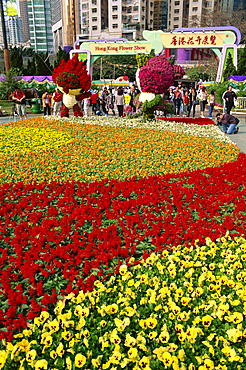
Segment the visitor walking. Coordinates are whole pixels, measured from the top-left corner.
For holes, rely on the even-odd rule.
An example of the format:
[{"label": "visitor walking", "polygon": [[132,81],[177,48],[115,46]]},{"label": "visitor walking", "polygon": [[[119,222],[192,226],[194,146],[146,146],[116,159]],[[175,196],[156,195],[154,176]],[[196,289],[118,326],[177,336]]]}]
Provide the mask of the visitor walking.
[{"label": "visitor walking", "polygon": [[197,93],[194,87],[192,87],[189,94],[190,108],[189,106],[187,117],[189,117],[192,111],[193,118],[195,117],[196,109],[196,107],[199,103],[197,99]]},{"label": "visitor walking", "polygon": [[119,87],[117,90],[115,98],[115,102],[117,106],[119,117],[123,117],[124,100],[124,93],[122,87]]},{"label": "visitor walking", "polygon": [[44,93],[42,96],[42,105],[44,109],[44,115],[51,115],[52,98],[52,96],[46,89]]},{"label": "visitor walking", "polygon": [[237,100],[237,96],[235,92],[232,90],[232,86],[228,86],[227,91],[223,94],[223,98],[225,102],[226,113],[229,114],[230,114],[231,110],[234,106],[235,100]]},{"label": "visitor walking", "polygon": [[136,98],[136,97],[138,94],[139,93],[138,90],[137,90],[135,85],[132,85],[129,92],[130,97],[130,101],[129,104],[132,108],[132,112],[136,112],[136,106],[134,105],[134,101]]},{"label": "visitor walking", "polygon": [[235,117],[229,114],[225,113],[217,113],[216,115],[216,119],[218,123],[218,124],[222,125],[222,131],[226,134],[237,134],[239,130],[239,127],[237,127],[239,120]]},{"label": "visitor walking", "polygon": [[56,88],[54,93],[53,94],[52,98],[54,102],[53,109],[53,115],[58,116],[60,115],[60,111],[62,103],[63,95],[58,88]]},{"label": "visitor walking", "polygon": [[115,97],[112,92],[112,89],[109,89],[109,94],[107,95],[106,102],[106,106],[108,113],[111,110],[114,116],[115,114],[114,106],[115,98]]},{"label": "visitor walking", "polygon": [[208,117],[211,118],[212,118],[212,115],[215,104],[215,90],[213,89],[210,94],[209,97],[208,103],[209,113]]},{"label": "visitor walking", "polygon": [[96,90],[94,90],[90,98],[90,99],[92,106],[92,110],[95,115],[97,114],[95,113],[99,110],[98,107],[99,103],[98,102],[99,98],[98,94]]},{"label": "visitor walking", "polygon": [[100,97],[100,102],[102,110],[105,115],[108,115],[108,112],[106,108],[107,97],[109,94],[109,93],[106,87],[105,87]]},{"label": "visitor walking", "polygon": [[20,119],[25,118],[25,119],[27,118],[26,115],[25,104],[26,106],[25,99],[25,95],[24,91],[22,91],[19,87],[15,87],[14,91],[12,95],[12,98],[15,102],[17,114],[19,115]]},{"label": "visitor walking", "polygon": [[186,116],[188,117],[190,106],[189,94],[187,90],[184,94],[183,101],[183,114],[184,118]]},{"label": "visitor walking", "polygon": [[207,103],[207,95],[208,97],[207,91],[205,86],[202,86],[198,95],[198,97],[200,101],[200,117],[204,118],[204,115],[205,107]]},{"label": "visitor walking", "polygon": [[179,116],[181,108],[182,100],[182,96],[181,92],[177,86],[174,92],[174,99],[175,111],[175,115],[178,116]]}]

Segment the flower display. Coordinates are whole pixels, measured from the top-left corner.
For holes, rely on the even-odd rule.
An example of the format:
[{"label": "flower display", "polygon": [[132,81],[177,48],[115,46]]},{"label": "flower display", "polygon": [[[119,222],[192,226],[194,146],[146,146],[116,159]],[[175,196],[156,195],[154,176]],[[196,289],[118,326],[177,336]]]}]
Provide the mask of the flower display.
[{"label": "flower display", "polygon": [[141,91],[149,93],[160,94],[164,93],[172,84],[174,80],[174,74],[173,67],[164,56],[156,56],[149,59],[144,66],[141,67],[139,71],[139,75]]},{"label": "flower display", "polygon": [[[245,233],[246,157],[209,119],[182,121],[156,119],[148,122],[107,117],[65,118],[41,117],[12,123],[1,127],[0,144],[0,283],[1,287],[0,302],[0,368],[15,369],[73,369],[114,368],[143,369],[172,368],[208,370],[212,366],[221,370],[218,364],[220,360],[224,370],[239,366],[244,354],[240,332],[244,332],[244,311],[242,290],[244,265],[244,239],[239,236]],[[149,289],[159,292],[158,284],[165,288],[165,280],[171,293],[162,305],[168,307],[168,316],[164,309],[154,310],[158,305]],[[222,316],[219,304],[229,304],[229,310]],[[173,329],[175,320],[185,328],[179,332]],[[174,312],[172,302],[181,308],[180,316]],[[106,292],[100,292],[100,283],[108,287]],[[224,282],[223,274],[236,283]],[[157,277],[157,283],[149,282],[153,275]],[[123,301],[126,296],[131,296],[134,301]],[[210,271],[217,281],[210,280]],[[204,267],[209,273],[203,278]],[[128,272],[135,276],[128,280]],[[193,296],[197,289],[201,296]],[[158,261],[164,266],[163,274]],[[145,339],[139,341],[137,333]],[[207,342],[215,348],[213,353]],[[97,306],[94,311],[93,297]],[[153,258],[153,267],[148,264]],[[80,302],[77,297],[86,297]]]},{"label": "flower display", "polygon": [[[0,182],[34,182],[59,180],[66,181],[73,180],[94,181],[106,178],[124,179],[136,176],[140,177],[173,172],[189,171],[210,166],[218,166],[224,163],[236,160],[239,152],[238,148],[228,140],[216,126],[209,124],[201,126],[197,124],[174,123],[170,121],[156,120],[151,124],[143,124],[140,119],[129,120],[125,124],[116,118],[103,119],[99,117],[68,120],[54,119],[46,119],[42,117],[28,120],[15,122],[1,128],[0,145],[5,146],[6,155],[0,159]],[[54,141],[54,145],[47,147],[40,145],[42,141],[39,134],[35,135],[39,131],[43,133],[43,139],[48,138],[50,142]],[[30,141],[33,149],[27,155],[23,155],[18,148],[27,146]],[[58,136],[70,138],[59,142],[59,148],[54,147]],[[199,119],[204,123],[213,121]],[[5,140],[8,136],[8,147]],[[18,138],[18,146],[16,146],[16,138]],[[134,123],[136,128],[130,127]],[[23,131],[26,135],[22,136]]]},{"label": "flower display", "polygon": [[86,66],[85,62],[80,62],[78,58],[78,54],[75,54],[72,59],[66,61],[63,59],[59,65],[59,66],[54,69],[52,76],[53,81],[57,84],[59,89],[63,94],[63,104],[61,110],[61,117],[69,117],[69,109],[73,107],[74,115],[78,117],[83,116],[81,108],[78,103],[78,102],[90,96],[92,94],[88,91],[91,85],[91,76],[87,73]]},{"label": "flower display", "polygon": [[246,240],[242,237],[231,238],[227,235],[213,241],[207,237],[204,244],[195,243],[189,248],[180,245],[176,247],[166,249],[161,253],[153,253],[137,262],[131,257],[127,263],[120,266],[117,274],[103,281],[95,280],[93,291],[72,293],[59,301],[51,314],[44,311],[23,331],[14,337],[11,343],[1,345],[1,367],[7,370],[16,370],[20,368],[51,369],[63,370],[76,368],[93,369],[153,369],[222,370],[242,369],[246,359],[244,347],[246,332],[245,314]]}]

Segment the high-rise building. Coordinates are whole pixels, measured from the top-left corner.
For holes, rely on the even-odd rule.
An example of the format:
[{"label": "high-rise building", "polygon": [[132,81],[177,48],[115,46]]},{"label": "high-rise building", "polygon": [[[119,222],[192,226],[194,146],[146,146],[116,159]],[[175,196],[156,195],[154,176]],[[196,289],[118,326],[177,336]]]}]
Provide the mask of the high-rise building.
[{"label": "high-rise building", "polygon": [[51,20],[51,15],[50,0],[28,0],[29,29],[30,33],[30,39],[31,45],[35,51],[45,52],[46,51],[50,52],[54,50],[53,45],[53,38]]},{"label": "high-rise building", "polygon": [[24,43],[23,30],[22,23],[22,19],[16,15],[14,16],[10,16],[9,15],[7,25],[8,23],[8,34],[9,38],[8,43],[15,46],[18,45],[22,44]]},{"label": "high-rise building", "polygon": [[154,6],[153,25],[153,30],[167,30],[168,28],[168,0],[154,0]]},{"label": "high-rise building", "polygon": [[124,37],[128,39],[141,39],[143,30],[147,29],[151,30],[153,29],[154,9],[154,0],[147,1],[141,0],[81,0],[81,22],[80,27],[81,31],[77,38],[95,38],[120,38]]},{"label": "high-rise building", "polygon": [[28,42],[30,39],[29,25],[28,8],[28,4],[27,0],[19,0],[19,2],[20,16],[22,21],[23,37],[24,43]]}]

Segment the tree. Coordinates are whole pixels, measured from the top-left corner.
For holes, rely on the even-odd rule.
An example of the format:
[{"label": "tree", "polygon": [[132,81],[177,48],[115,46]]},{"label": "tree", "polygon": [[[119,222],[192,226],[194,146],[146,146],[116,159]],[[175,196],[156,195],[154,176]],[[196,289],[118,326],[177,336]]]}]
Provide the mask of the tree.
[{"label": "tree", "polygon": [[245,44],[243,48],[239,50],[238,61],[237,72],[236,74],[241,76],[246,75],[246,46]]},{"label": "tree", "polygon": [[222,74],[223,80],[228,80],[228,77],[231,75],[235,75],[236,73],[236,69],[233,63],[233,59],[231,53],[229,52],[226,60],[225,67]]},{"label": "tree", "polygon": [[22,48],[18,47],[15,46],[15,47],[10,48],[10,58],[11,68],[14,68],[20,71],[19,74],[20,75],[22,74],[23,66],[23,53]]},{"label": "tree", "polygon": [[35,58],[31,58],[33,59],[28,59],[27,63],[27,67],[23,69],[23,75],[30,76],[31,76],[35,75],[36,71],[36,67]]},{"label": "tree", "polygon": [[113,55],[115,56],[100,57],[93,65],[93,80],[97,80],[101,78],[104,79],[115,79],[121,76],[128,76],[130,81],[135,81],[135,77],[137,68],[137,63],[136,59],[134,55]]},{"label": "tree", "polygon": [[53,71],[53,67],[51,65],[49,60],[49,56],[48,52],[44,52],[46,53],[35,53],[36,71],[35,75],[43,76],[50,75],[51,75]]},{"label": "tree", "polygon": [[14,91],[15,86],[22,88],[23,84],[23,83],[21,80],[20,82],[21,78],[16,78],[17,74],[18,76],[19,71],[14,68],[11,68],[5,76],[4,80],[1,82],[0,87],[0,98],[3,99],[9,99],[10,94]]},{"label": "tree", "polygon": [[54,62],[54,68],[58,67],[62,59],[64,59],[66,62],[69,58],[69,54],[63,49],[59,46],[58,51],[56,55],[56,58]]}]

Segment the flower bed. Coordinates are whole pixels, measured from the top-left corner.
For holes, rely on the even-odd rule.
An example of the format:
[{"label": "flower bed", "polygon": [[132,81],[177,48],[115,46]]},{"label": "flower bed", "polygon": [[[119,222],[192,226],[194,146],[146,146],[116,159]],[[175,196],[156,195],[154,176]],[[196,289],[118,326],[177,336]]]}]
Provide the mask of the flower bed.
[{"label": "flower bed", "polygon": [[[2,140],[2,150],[0,146],[0,182],[14,182],[18,181],[31,182],[35,181],[70,180],[93,181],[105,178],[123,179],[134,176],[143,177],[159,174],[175,173],[213,166],[218,166],[226,162],[231,162],[237,158],[239,151],[233,143],[215,126],[208,125],[200,127],[199,125],[190,125],[158,120],[156,122],[144,125],[140,120],[129,120],[129,125],[135,125],[134,129],[125,125],[119,125],[122,120],[114,118],[109,119],[99,118],[89,120],[93,124],[86,124],[88,119],[66,120],[38,118],[18,122],[0,128]],[[40,140],[40,135],[33,134],[34,130],[49,133]],[[23,154],[22,147],[26,148],[27,152]],[[32,142],[32,147],[28,147],[28,141]],[[61,136],[58,141],[57,135]],[[6,136],[8,141],[6,146]]]},{"label": "flower bed", "polygon": [[81,291],[78,295],[72,294],[59,301],[53,314],[43,311],[26,330],[16,336],[1,352],[1,364],[7,370],[24,369],[35,368],[36,370],[47,369],[72,369],[76,368],[93,369],[157,369],[222,370],[243,369],[243,365],[246,361],[245,346],[246,325],[245,318],[246,239],[239,237],[234,239],[222,237],[213,242],[207,237],[205,245],[194,244],[194,248],[179,247],[163,251],[161,255],[153,253],[147,258],[136,265],[133,257],[129,260],[129,264],[120,266],[118,274],[103,282],[97,280],[93,291],[85,293]]},{"label": "flower bed", "polygon": [[[17,154],[10,152],[1,156],[0,215],[1,250],[0,261],[0,282],[1,286],[0,309],[1,338],[11,340],[13,333],[27,327],[27,321],[39,315],[41,310],[51,311],[58,299],[71,292],[78,293],[80,289],[91,290],[96,279],[114,273],[122,261],[126,261],[133,255],[137,258],[148,255],[153,249],[162,250],[166,247],[181,244],[189,247],[197,238],[203,243],[208,236],[214,241],[228,231],[236,236],[245,232],[246,156],[242,152],[238,157],[239,150],[212,125],[203,126],[157,121],[156,126],[143,124],[139,121],[131,120],[129,125],[137,127],[126,127],[125,120],[81,120],[79,125],[77,120],[46,120],[42,118],[38,121],[32,119],[9,125],[5,127],[45,128],[64,134],[67,141],[61,141],[58,149],[46,147],[36,152],[34,147],[27,153]],[[117,178],[92,181],[93,177],[89,174],[90,182],[75,181],[85,170],[90,169],[100,160],[99,178],[113,176],[109,170],[106,176],[101,163],[109,162],[108,156],[114,154],[119,149],[115,165],[123,181]],[[154,152],[152,158],[158,158],[158,150],[163,157],[166,151],[172,156],[170,162],[163,164],[164,170],[160,170],[161,157],[144,173],[145,177],[135,171],[130,175],[126,171],[129,166],[136,167],[139,156],[146,157],[146,164],[150,162],[150,153]],[[175,162],[187,163],[187,172],[160,175],[160,173],[173,172]],[[194,166],[193,151],[200,147],[200,156],[207,152],[207,156]],[[190,145],[191,152],[185,162],[184,157],[188,152],[188,145],[195,142],[195,146]],[[176,151],[186,144],[186,151]],[[158,175],[150,176],[153,167]],[[199,168],[210,164],[218,167]],[[179,141],[175,139],[175,132],[179,133]],[[46,181],[30,183],[33,179]],[[51,181],[59,176],[62,181]],[[173,149],[168,152],[170,144]],[[64,182],[70,177],[72,181]],[[73,145],[69,143],[72,137]]]}]

